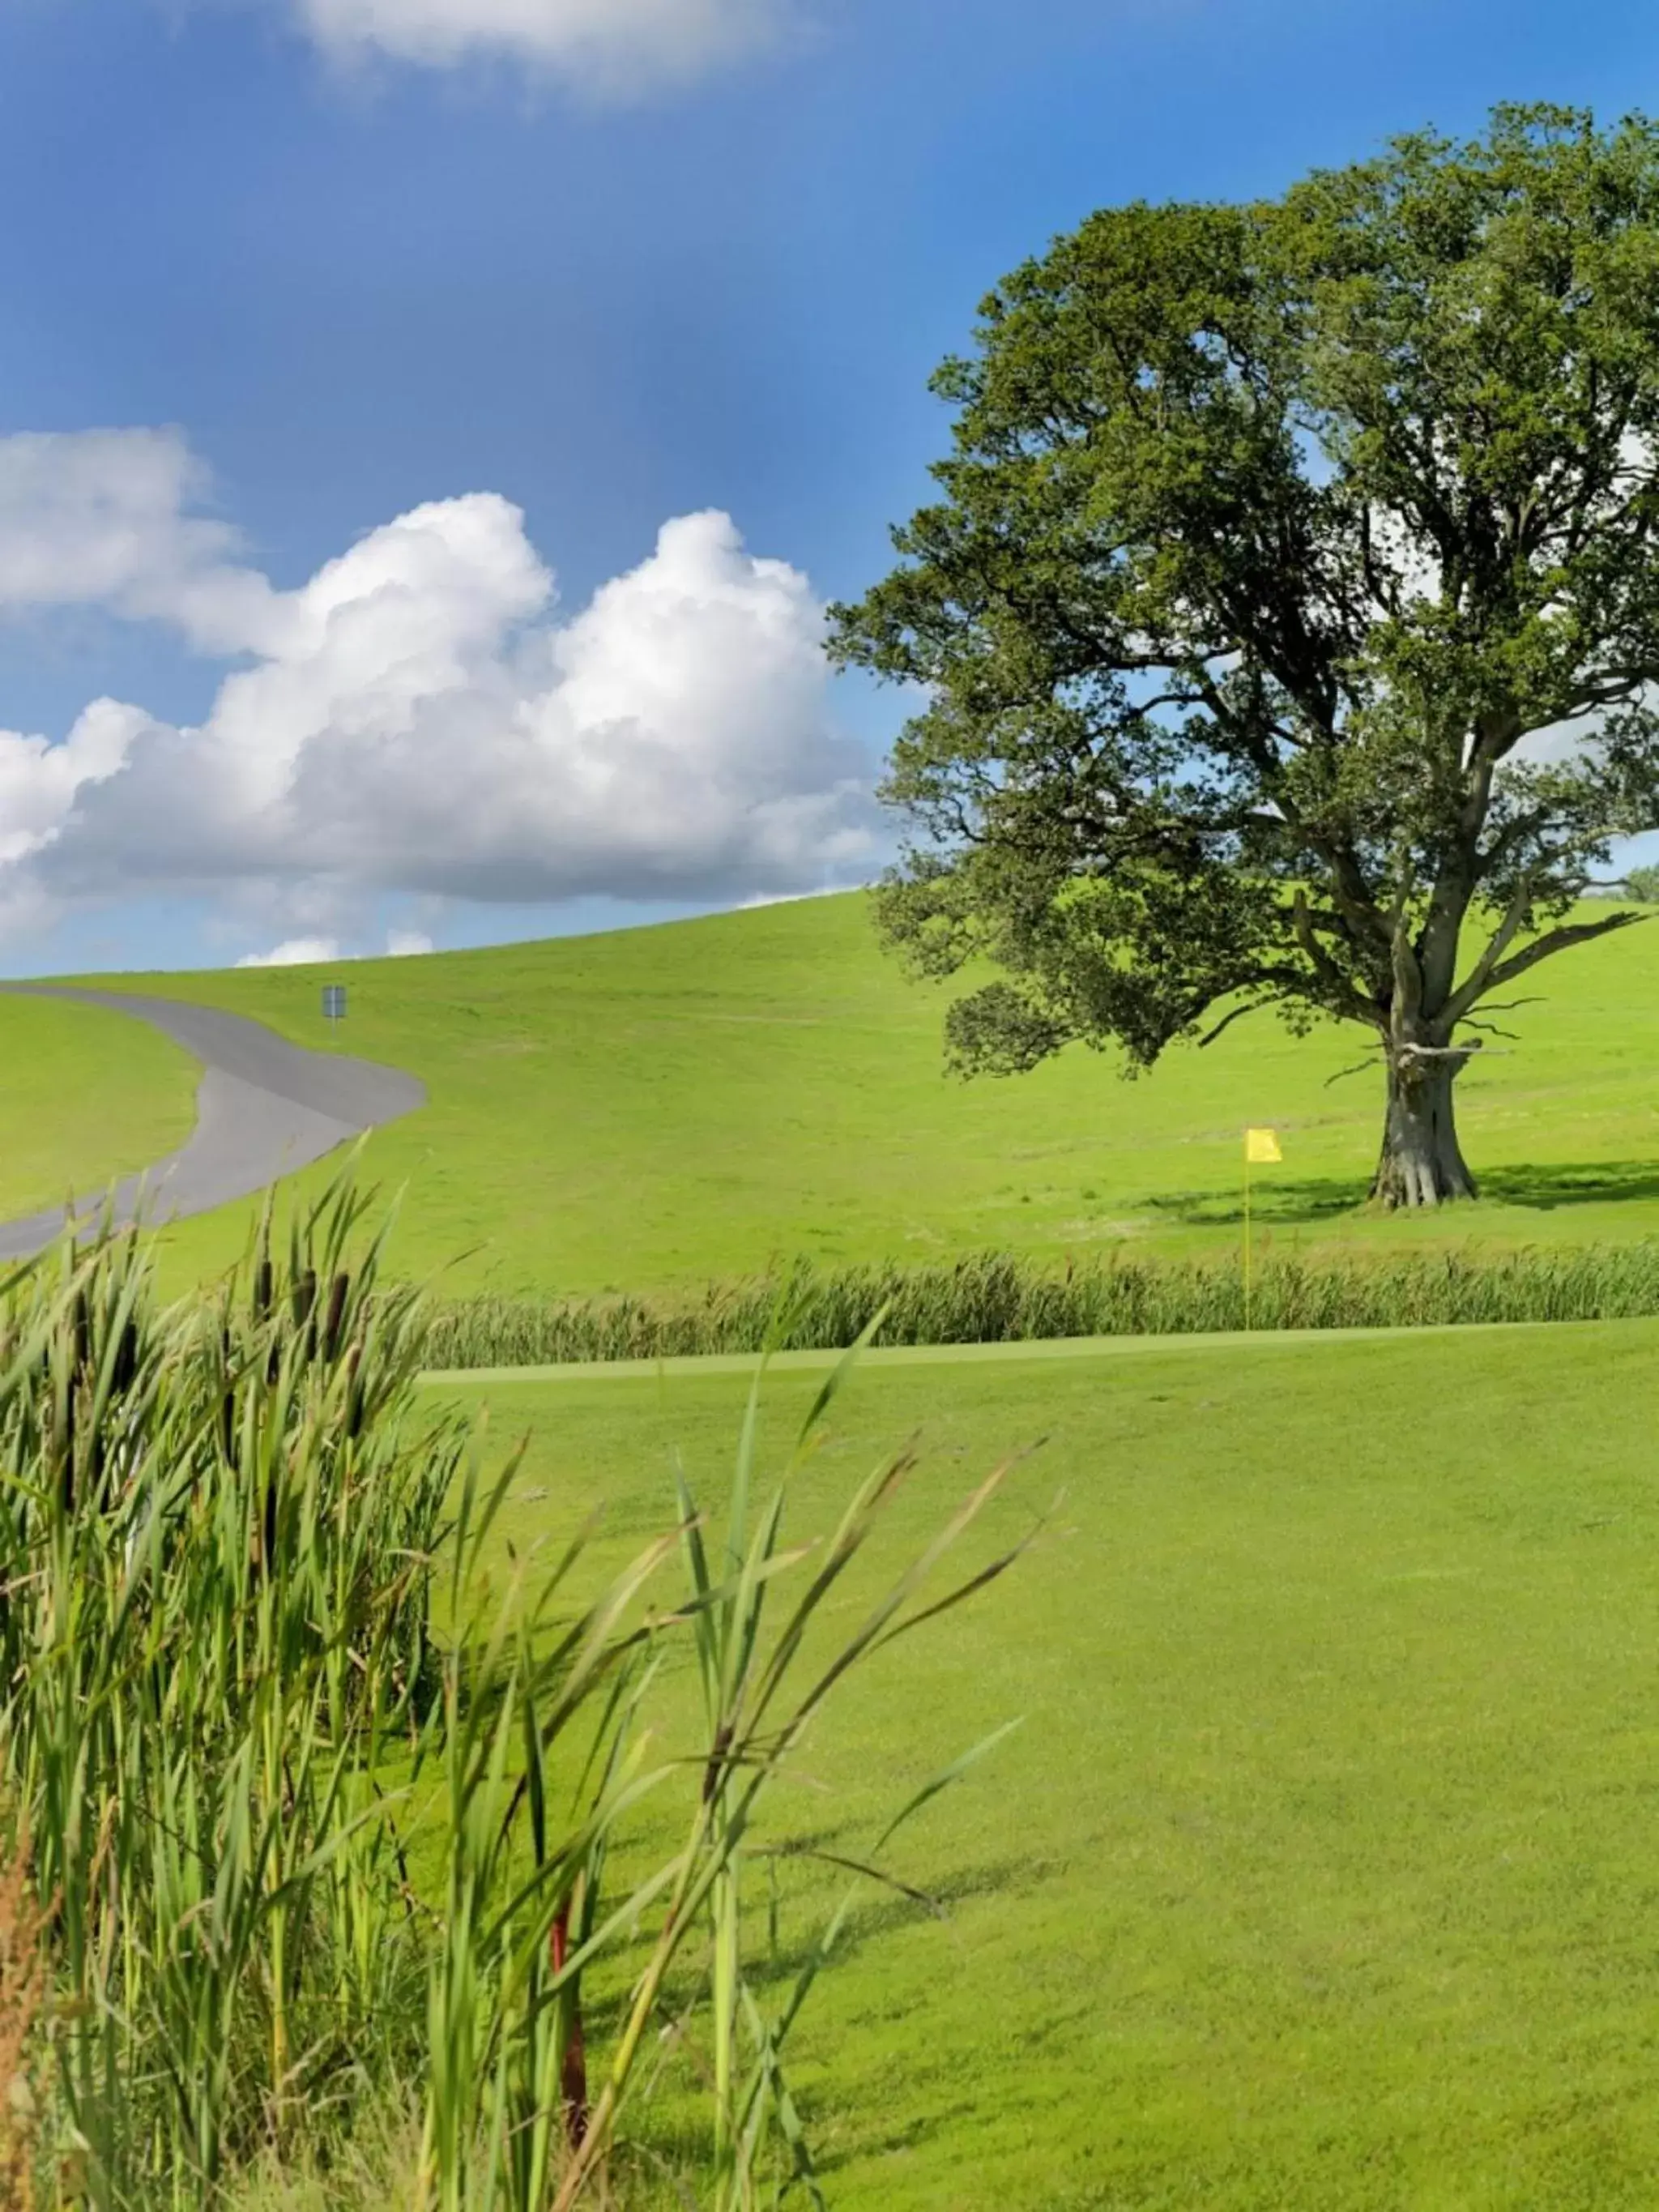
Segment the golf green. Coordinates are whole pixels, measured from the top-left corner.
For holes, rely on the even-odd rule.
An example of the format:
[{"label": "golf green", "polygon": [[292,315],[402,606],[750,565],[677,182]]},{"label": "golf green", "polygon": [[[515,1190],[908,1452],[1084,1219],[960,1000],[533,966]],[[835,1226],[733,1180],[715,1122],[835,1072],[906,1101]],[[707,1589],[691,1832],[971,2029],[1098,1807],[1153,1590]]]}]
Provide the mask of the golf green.
[{"label": "golf green", "polygon": [[[833,1410],[829,1440],[800,1474],[790,1534],[820,1533],[874,1456],[916,1436],[922,1449],[868,1569],[892,1568],[990,1466],[1029,1447],[963,1558],[971,1565],[1046,1515],[1036,1544],[999,1583],[854,1675],[813,1738],[777,1827],[855,1854],[921,1780],[1006,1718],[1024,1725],[895,1842],[890,1870],[945,1902],[946,1915],[872,1889],[840,1960],[813,1996],[795,2068],[833,2202],[852,2212],[1056,2212],[1056,2208],[1576,2208],[1649,2206],[1659,2155],[1659,1892],[1651,1841],[1659,1809],[1659,1613],[1653,1598],[1659,1511],[1653,1441],[1659,1322],[1149,1349],[1139,1355],[867,1367]],[[506,1533],[520,1559],[600,1510],[594,1577],[671,1521],[674,1455],[718,1514],[747,1388],[741,1376],[679,1375],[444,1389],[489,1409],[492,1452],[530,1437]],[[786,1371],[766,1382],[762,1458],[775,1462],[822,1375]],[[800,1869],[786,1889],[785,1960],[833,1888]],[[635,2122],[678,2155],[679,2114],[646,2106]]]}]

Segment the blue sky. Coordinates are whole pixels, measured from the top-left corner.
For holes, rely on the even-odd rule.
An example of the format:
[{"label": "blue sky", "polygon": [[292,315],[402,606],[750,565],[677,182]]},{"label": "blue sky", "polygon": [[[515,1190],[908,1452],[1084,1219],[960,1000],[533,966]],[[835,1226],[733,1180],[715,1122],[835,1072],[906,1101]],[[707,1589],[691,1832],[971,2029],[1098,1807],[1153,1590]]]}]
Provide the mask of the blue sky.
[{"label": "blue sky", "polygon": [[[916,503],[945,427],[925,381],[997,276],[1096,206],[1125,198],[1250,195],[1423,123],[1472,128],[1498,98],[1659,106],[1659,22],[1650,6],[1473,0],[605,0],[639,26],[614,52],[576,35],[595,0],[0,0],[0,729],[46,744],[0,760],[0,882],[9,815],[35,835],[75,776],[89,822],[74,860],[0,907],[0,972],[226,961],[299,939],[371,950],[392,932],[449,945],[611,922],[848,881],[876,864],[883,833],[860,793],[901,709],[886,696],[822,684],[808,642],[817,599],[856,592],[884,566],[887,526]],[[247,810],[295,717],[309,738],[307,823],[263,843]],[[639,740],[617,769],[602,748],[623,721]],[[419,724],[419,745],[394,761],[387,732]],[[210,769],[184,732],[219,732]],[[503,720],[524,735],[510,760],[495,736]],[[498,33],[487,51],[464,34],[486,17]],[[145,746],[143,776],[107,775]],[[128,717],[84,725],[100,697]]]}]

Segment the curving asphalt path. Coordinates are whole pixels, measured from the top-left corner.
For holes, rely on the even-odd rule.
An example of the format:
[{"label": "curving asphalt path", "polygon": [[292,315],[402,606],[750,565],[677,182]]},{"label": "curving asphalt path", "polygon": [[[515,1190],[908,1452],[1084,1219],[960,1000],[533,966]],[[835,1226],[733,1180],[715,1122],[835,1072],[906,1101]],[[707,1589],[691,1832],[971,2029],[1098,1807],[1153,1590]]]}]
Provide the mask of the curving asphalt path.
[{"label": "curving asphalt path", "polygon": [[[159,998],[64,986],[6,984],[6,992],[76,1000],[151,1024],[203,1064],[196,1127],[184,1146],[141,1174],[123,1179],[112,1194],[117,1220],[158,1223],[198,1214],[254,1192],[318,1159],[365,1130],[408,1114],[426,1103],[425,1085],[405,1073],[354,1058],[310,1052],[285,1042],[258,1022],[207,1007]],[[67,1224],[70,1210],[58,1207],[0,1224],[0,1261],[27,1257],[52,1242]],[[72,1210],[80,1219],[100,1211],[102,1196]]]}]

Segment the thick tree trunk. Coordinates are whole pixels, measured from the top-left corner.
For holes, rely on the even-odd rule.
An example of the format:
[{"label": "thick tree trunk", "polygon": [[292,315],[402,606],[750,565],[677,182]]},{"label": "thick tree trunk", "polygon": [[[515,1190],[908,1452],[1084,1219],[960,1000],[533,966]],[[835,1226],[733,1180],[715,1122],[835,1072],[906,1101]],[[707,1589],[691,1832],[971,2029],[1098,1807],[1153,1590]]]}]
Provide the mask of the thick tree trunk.
[{"label": "thick tree trunk", "polygon": [[1455,1130],[1453,1088],[1465,1055],[1428,1056],[1409,1052],[1389,1056],[1387,1112],[1382,1149],[1371,1194],[1374,1201],[1389,1208],[1431,1206],[1477,1194],[1475,1182],[1462,1155]]}]

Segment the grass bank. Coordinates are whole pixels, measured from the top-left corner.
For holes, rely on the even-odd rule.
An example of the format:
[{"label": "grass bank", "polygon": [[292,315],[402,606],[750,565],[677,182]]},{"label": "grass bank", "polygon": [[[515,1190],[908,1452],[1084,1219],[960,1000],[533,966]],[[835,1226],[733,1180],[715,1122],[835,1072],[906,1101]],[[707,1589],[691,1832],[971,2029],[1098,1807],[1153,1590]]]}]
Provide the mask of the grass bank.
[{"label": "grass bank", "polygon": [[[413,1277],[470,1251],[454,1287],[524,1297],[682,1289],[758,1273],[799,1251],[825,1267],[997,1249],[1054,1261],[1124,1244],[1178,1258],[1232,1249],[1239,1234],[1241,1127],[1259,1121],[1280,1127],[1285,1161],[1256,1179],[1256,1212],[1278,1243],[1314,1251],[1626,1241],[1659,1233],[1659,929],[1641,927],[1540,969],[1538,1002],[1512,1017],[1517,1039],[1471,1068],[1459,1085],[1466,1144],[1487,1197],[1438,1221],[1375,1219],[1358,1212],[1378,1144],[1382,1083],[1375,1068],[1343,1078],[1364,1041],[1330,1031],[1297,1040],[1267,1017],[1237,1024],[1207,1051],[1180,1047],[1146,1079],[1123,1083],[1110,1060],[1079,1048],[1025,1079],[962,1085],[941,1072],[942,990],[910,984],[873,944],[863,899],[814,900],[635,932],[346,967],[102,980],[202,1000],[264,1020],[295,1042],[386,1060],[427,1082],[430,1105],[374,1139],[373,1172],[412,1194],[393,1257]],[[246,1208],[170,1232],[166,1265],[179,1289],[230,1262],[246,1230]],[[346,981],[350,1011],[337,1034],[319,1012],[322,981]],[[0,1066],[15,1005],[0,997]],[[0,1156],[16,1119],[0,1092]],[[62,1158],[82,1182],[104,1161]]]},{"label": "grass bank", "polygon": [[441,1370],[528,1367],[588,1362],[671,1358],[849,1346],[883,1314],[875,1343],[890,1346],[948,1346],[1102,1337],[1366,1328],[1620,1319],[1659,1315],[1659,1242],[1626,1246],[1540,1248],[1512,1251],[1377,1252],[1362,1260],[1272,1253],[1253,1269],[1249,1305],[1239,1255],[1188,1261],[1120,1256],[1058,1267],[1011,1254],[973,1255],[946,1265],[826,1267],[709,1285],[696,1296],[623,1297],[561,1301],[479,1297],[438,1304],[428,1336],[428,1365]]},{"label": "grass bank", "polygon": [[149,1026],[73,1003],[0,994],[0,1221],[23,1216],[62,1201],[72,1188],[78,1195],[97,1191],[161,1158],[183,1143],[193,1125],[198,1069],[187,1055]]},{"label": "grass bank", "polygon": [[[1064,1492],[1041,1540],[987,1605],[890,1650],[816,1735],[798,1818],[828,1841],[852,1843],[926,1771],[933,1748],[1022,1713],[1026,1723],[908,1844],[906,1877],[947,1906],[870,1896],[802,2033],[794,2083],[841,2212],[1054,2212],[1060,2207],[1389,2212],[1403,2204],[1594,2212],[1650,2206],[1659,2152],[1659,1904],[1650,1845],[1659,1791],[1652,1407],[1659,1322],[1304,1345],[1285,1359],[1246,1348],[860,1371],[804,1480],[798,1524],[809,1528],[896,1434],[919,1431],[923,1453],[881,1545],[896,1559],[977,1467],[1047,1438],[1013,1473],[987,1540],[1013,1540]],[[530,1444],[502,1540],[556,1546],[605,1500],[595,1563],[623,1560],[653,1522],[662,1471],[679,1461],[704,1486],[725,1468],[742,1381],[676,1378],[661,1385],[477,1386],[446,1394]],[[779,1374],[768,1385],[760,1451],[779,1450],[822,1376]],[[784,1866],[780,1972],[798,1957],[817,1879],[801,1862]],[[678,2107],[658,2100],[641,2123],[671,2152]]]}]

